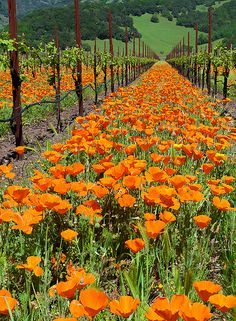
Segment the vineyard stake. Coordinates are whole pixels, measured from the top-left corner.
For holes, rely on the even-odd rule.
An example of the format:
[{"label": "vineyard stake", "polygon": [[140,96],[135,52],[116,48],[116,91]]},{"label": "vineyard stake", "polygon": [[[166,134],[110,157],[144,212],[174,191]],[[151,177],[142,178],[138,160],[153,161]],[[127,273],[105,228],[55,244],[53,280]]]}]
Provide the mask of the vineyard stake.
[{"label": "vineyard stake", "polygon": [[110,10],[109,12],[108,18],[109,28],[109,36],[110,50],[111,58],[112,60],[110,65],[111,77],[111,92],[114,92],[114,68],[113,64],[114,52],[113,46],[112,31],[112,14]]},{"label": "vineyard stake", "polygon": [[211,60],[210,56],[212,49],[212,42],[211,44],[212,38],[212,9],[213,8],[209,7],[208,12],[208,56],[209,54],[208,61],[206,75],[207,78],[206,78],[208,94],[210,95],[211,91]]},{"label": "vineyard stake", "polygon": [[128,83],[128,28],[126,25],[125,30],[125,54],[126,58],[125,67],[125,84],[127,87]]},{"label": "vineyard stake", "polygon": [[208,13],[209,26],[208,31],[208,53],[209,55],[212,51],[212,8],[210,7],[209,6]]},{"label": "vineyard stake", "polygon": [[97,85],[97,44],[96,39],[95,37],[94,44],[94,84],[95,100],[95,105],[97,105],[98,100]]},{"label": "vineyard stake", "polygon": [[60,101],[61,91],[61,81],[60,62],[60,54],[59,39],[58,32],[59,31],[55,30],[55,43],[57,51],[56,71],[56,91],[57,109],[57,128],[60,132],[61,130],[61,105]]},{"label": "vineyard stake", "polygon": [[194,83],[196,86],[197,82],[197,62],[198,46],[198,24],[196,24],[196,29],[195,27],[196,32],[195,45],[195,54],[196,54],[194,66]]},{"label": "vineyard stake", "polygon": [[138,44],[138,49],[139,47],[138,51],[139,63],[139,76],[141,73],[141,64],[140,60],[141,56],[141,37],[139,33]]},{"label": "vineyard stake", "polygon": [[[84,112],[83,107],[83,98],[82,91],[83,93],[82,82],[82,63],[81,59],[78,59],[77,64],[77,80],[75,81],[76,93],[78,98],[79,106],[79,115],[82,116],[83,116]],[[80,21],[80,1],[78,0],[74,0],[75,14],[75,27],[76,41],[77,47],[81,49],[81,40]]]},{"label": "vineyard stake", "polygon": [[[134,58],[136,55],[136,51],[135,42],[136,38],[134,33],[133,36],[133,53],[132,54]],[[136,76],[136,69],[135,71],[136,66],[134,62],[133,71],[133,80],[135,80]]]},{"label": "vineyard stake", "polygon": [[[105,57],[104,71],[103,69],[104,73],[104,86],[105,98],[107,95],[107,61]],[[104,41],[104,52],[105,56],[107,52],[106,45],[106,41]]]},{"label": "vineyard stake", "polygon": [[[23,146],[22,118],[21,111],[21,82],[19,70],[19,60],[17,40],[17,32],[16,9],[16,0],[8,0],[9,27],[10,38],[14,40],[14,44],[15,48],[10,54],[10,67],[12,83],[13,107],[12,116],[14,119],[10,124],[12,131],[15,136],[15,140],[16,146]],[[22,156],[18,156],[18,159],[22,159]]]}]

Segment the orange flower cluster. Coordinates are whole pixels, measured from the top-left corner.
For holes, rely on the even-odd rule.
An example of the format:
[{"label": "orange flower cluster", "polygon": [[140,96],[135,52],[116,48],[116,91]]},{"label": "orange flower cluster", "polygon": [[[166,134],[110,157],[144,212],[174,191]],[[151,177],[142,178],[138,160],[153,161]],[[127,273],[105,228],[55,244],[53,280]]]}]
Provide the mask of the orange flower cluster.
[{"label": "orange flower cluster", "polygon": [[[66,141],[52,145],[51,149],[43,152],[44,166],[42,170],[35,170],[28,187],[9,185],[3,193],[0,208],[0,227],[10,225],[9,233],[24,233],[23,237],[37,237],[38,225],[43,233],[46,226],[54,232],[55,244],[61,244],[59,251],[66,253],[66,259],[60,262],[54,261],[54,269],[70,260],[74,261],[75,251],[84,249],[76,248],[80,240],[80,224],[96,233],[96,228],[102,230],[107,224],[109,231],[116,228],[119,232],[114,237],[114,242],[119,238],[123,228],[126,236],[132,234],[131,239],[118,246],[119,251],[126,250],[122,246],[128,247],[134,254],[140,252],[136,258],[146,253],[151,246],[166,236],[169,231],[178,231],[176,242],[181,238],[182,229],[194,230],[194,234],[202,238],[202,230],[206,234],[219,223],[223,215],[228,216],[235,208],[230,196],[235,194],[235,178],[231,172],[235,162],[230,155],[232,146],[236,143],[236,128],[232,127],[231,117],[221,117],[214,108],[214,104],[167,65],[163,64],[153,67],[142,79],[141,84],[120,89],[104,100],[102,111],[76,118],[76,122],[70,136]],[[81,317],[92,318],[109,306],[110,312],[126,319],[135,312],[140,303],[139,299],[121,295],[119,300],[109,301],[107,294],[94,288],[84,288],[95,283],[95,276],[81,268],[76,268],[70,265],[67,270],[66,280],[61,282],[57,274],[49,293],[56,300],[58,295],[68,300],[71,317],[60,317],[54,320],[75,320]],[[157,297],[146,314],[147,320],[175,321],[179,318],[188,321],[207,321],[215,311],[201,303],[193,302],[185,296],[176,294],[170,299],[166,297]],[[201,281],[194,283],[194,287],[202,300],[210,303],[217,309],[224,313],[233,308],[235,304],[235,297],[219,293],[222,287]],[[35,256],[28,256],[26,264],[21,264],[16,267],[41,275],[40,258]],[[0,173],[11,179],[11,167],[0,166]],[[142,302],[138,310],[142,309],[148,302]],[[143,236],[135,236],[133,230]]]},{"label": "orange flower cluster", "polygon": [[[22,104],[28,104],[34,102],[39,101],[46,97],[55,97],[55,91],[52,86],[48,83],[48,71],[43,69],[40,71],[38,70],[37,72],[33,73],[29,71],[25,73],[25,79],[22,85]],[[10,72],[0,71],[0,108],[6,106],[12,106],[12,96],[11,79]],[[66,91],[70,90],[74,88],[74,83],[71,75],[69,71],[62,67],[61,74],[62,74],[61,83],[61,90]],[[89,84],[93,84],[94,80],[93,72],[92,68],[87,68],[83,65],[83,87]],[[102,81],[99,76],[98,80]]]}]

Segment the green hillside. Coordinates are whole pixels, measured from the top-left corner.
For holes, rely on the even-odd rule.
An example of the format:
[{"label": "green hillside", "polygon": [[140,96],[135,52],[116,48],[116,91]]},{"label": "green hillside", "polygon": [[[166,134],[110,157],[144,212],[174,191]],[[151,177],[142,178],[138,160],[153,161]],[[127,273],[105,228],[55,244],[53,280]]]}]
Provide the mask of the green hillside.
[{"label": "green hillside", "polygon": [[166,56],[170,52],[174,45],[181,41],[185,36],[185,42],[187,45],[187,40],[188,32],[190,32],[191,45],[193,45],[195,41],[195,30],[192,28],[188,28],[176,25],[176,19],[173,19],[173,21],[169,21],[168,19],[163,17],[159,15],[159,23],[153,23],[150,21],[151,17],[151,14],[146,14],[140,17],[133,17],[134,23],[135,28],[141,33],[145,42],[150,45],[153,50],[161,57]]}]

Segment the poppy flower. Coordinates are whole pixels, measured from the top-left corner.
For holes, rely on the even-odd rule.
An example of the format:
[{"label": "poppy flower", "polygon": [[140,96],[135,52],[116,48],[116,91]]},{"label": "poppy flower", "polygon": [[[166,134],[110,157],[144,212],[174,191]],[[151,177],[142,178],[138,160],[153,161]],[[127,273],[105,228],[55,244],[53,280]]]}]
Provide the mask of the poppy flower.
[{"label": "poppy flower", "polygon": [[205,215],[200,215],[198,216],[194,216],[193,218],[194,222],[199,228],[203,229],[207,227],[211,221],[212,220],[209,216]]},{"label": "poppy flower", "polygon": [[176,219],[175,215],[168,211],[164,211],[164,212],[159,214],[159,216],[160,220],[161,220],[165,223],[167,224],[168,223],[176,221]]},{"label": "poppy flower", "polygon": [[154,221],[146,221],[145,223],[146,231],[149,237],[154,239],[161,233],[164,228],[166,224],[162,221],[158,220]]},{"label": "poppy flower", "polygon": [[200,303],[194,303],[192,304],[186,304],[182,306],[180,316],[186,321],[205,321],[209,320],[212,316],[211,312],[210,314],[210,309],[206,306]]},{"label": "poppy flower", "polygon": [[16,266],[16,268],[21,269],[25,269],[30,272],[32,272],[38,277],[42,275],[43,273],[43,269],[37,265],[41,262],[41,258],[37,256],[29,256],[27,259],[27,264],[21,264]]},{"label": "poppy flower", "polygon": [[107,295],[103,292],[95,289],[93,288],[89,288],[85,290],[82,290],[80,293],[79,300],[90,317],[94,317],[96,315],[105,308],[108,304],[108,299]]},{"label": "poppy flower", "polygon": [[131,240],[127,240],[125,243],[126,246],[134,253],[136,253],[143,249],[145,247],[145,243],[142,239],[138,238]]},{"label": "poppy flower", "polygon": [[156,215],[152,213],[145,213],[144,215],[144,219],[147,221],[151,221],[156,220]]},{"label": "poppy flower", "polygon": [[236,296],[231,295],[227,296],[226,296],[222,294],[215,294],[211,296],[210,297],[208,301],[212,304],[219,310],[225,313],[226,312],[227,312],[231,309],[233,309],[236,305]]},{"label": "poppy flower", "polygon": [[222,288],[221,286],[217,284],[210,281],[197,281],[193,283],[194,288],[196,291],[199,297],[204,301],[208,301],[209,297],[213,295],[213,294],[217,294]]},{"label": "poppy flower", "polygon": [[4,193],[4,196],[6,197],[10,196],[9,197],[19,204],[22,204],[26,198],[30,193],[30,189],[15,185],[11,185],[13,186],[9,186]]},{"label": "poppy flower", "polygon": [[202,168],[205,174],[207,175],[213,170],[214,166],[213,164],[209,163],[204,163],[203,165],[202,163]]},{"label": "poppy flower", "polygon": [[232,210],[230,203],[225,199],[221,199],[218,197],[213,197],[213,201],[212,201],[214,206],[218,208],[220,210],[225,211]]},{"label": "poppy flower", "polygon": [[68,229],[66,230],[62,232],[61,231],[61,236],[64,240],[68,241],[72,241],[73,239],[77,237],[78,233],[70,229]]},{"label": "poppy flower", "polygon": [[18,303],[18,301],[16,299],[12,298],[12,296],[10,292],[4,289],[1,289],[0,292],[0,315],[8,315],[10,311],[13,311],[15,307]]},{"label": "poppy flower", "polygon": [[109,305],[110,309],[110,311],[114,314],[115,314],[124,318],[128,318],[137,308],[140,303],[140,300],[138,299],[134,299],[133,297],[129,296],[121,296],[119,300],[112,300]]},{"label": "poppy flower", "polygon": [[[75,294],[77,288],[76,285],[76,280],[72,279],[69,280],[65,282],[60,282],[56,285],[53,288],[53,290],[57,291],[57,292],[60,296],[68,298],[72,298]],[[53,291],[49,292],[52,293],[53,293]]]},{"label": "poppy flower", "polygon": [[15,150],[18,155],[23,155],[25,151],[25,146],[19,146],[15,148]]},{"label": "poppy flower", "polygon": [[69,307],[70,313],[71,313],[73,317],[78,318],[85,316],[86,316],[90,319],[91,319],[88,312],[87,312],[82,304],[77,300],[73,300],[73,302],[72,300]]},{"label": "poppy flower", "polygon": [[125,194],[119,198],[118,201],[119,205],[122,207],[132,207],[134,204],[136,200],[132,195],[128,194]]},{"label": "poppy flower", "polygon": [[145,312],[145,317],[150,321],[165,321],[162,317],[157,314],[151,307],[146,314]]},{"label": "poppy flower", "polygon": [[52,320],[55,321],[77,321],[77,319],[75,318],[66,318],[60,317]]},{"label": "poppy flower", "polygon": [[188,298],[184,295],[175,295],[171,298],[170,302],[167,298],[158,297],[153,303],[151,307],[152,310],[160,317],[164,320],[167,321],[176,321],[179,317],[179,312],[184,304],[188,303],[189,302]]}]

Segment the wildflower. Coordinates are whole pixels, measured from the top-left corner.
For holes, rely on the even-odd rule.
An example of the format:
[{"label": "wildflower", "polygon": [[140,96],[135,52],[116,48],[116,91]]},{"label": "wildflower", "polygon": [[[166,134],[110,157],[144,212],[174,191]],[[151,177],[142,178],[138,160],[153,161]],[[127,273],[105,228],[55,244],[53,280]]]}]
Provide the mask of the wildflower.
[{"label": "wildflower", "polygon": [[142,239],[138,238],[131,240],[127,240],[125,243],[126,246],[134,253],[136,253],[143,249],[145,247],[145,243]]},{"label": "wildflower", "polygon": [[16,299],[12,298],[12,296],[10,292],[4,289],[1,289],[0,292],[0,315],[8,315],[10,311],[13,311],[15,307],[18,303],[18,301]]},{"label": "wildflower", "polygon": [[204,301],[208,301],[209,297],[213,295],[213,294],[217,294],[222,288],[221,286],[217,284],[210,281],[197,281],[193,283],[194,288],[196,291],[199,297]]},{"label": "wildflower", "polygon": [[73,239],[77,237],[78,233],[70,229],[68,229],[66,230],[62,232],[61,231],[61,236],[64,240],[68,241],[72,241]]},{"label": "wildflower", "polygon": [[29,256],[27,259],[27,264],[21,264],[16,266],[16,268],[21,269],[25,269],[30,272],[32,272],[38,277],[42,275],[43,273],[43,269],[37,265],[41,262],[41,258],[37,256]]},{"label": "wildflower", "polygon": [[121,296],[119,300],[112,300],[109,305],[112,313],[122,317],[124,318],[128,318],[137,308],[140,303],[140,300],[138,299],[134,299],[133,297],[129,296]]},{"label": "wildflower", "polygon": [[231,295],[227,296],[226,296],[222,294],[215,294],[211,296],[210,296],[208,300],[211,304],[212,304],[219,310],[223,312],[227,312],[231,309],[233,309],[236,305],[236,296]]}]

